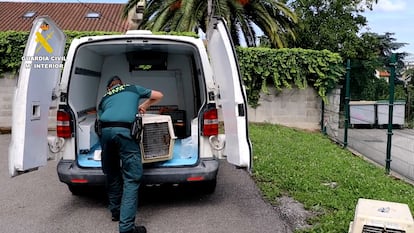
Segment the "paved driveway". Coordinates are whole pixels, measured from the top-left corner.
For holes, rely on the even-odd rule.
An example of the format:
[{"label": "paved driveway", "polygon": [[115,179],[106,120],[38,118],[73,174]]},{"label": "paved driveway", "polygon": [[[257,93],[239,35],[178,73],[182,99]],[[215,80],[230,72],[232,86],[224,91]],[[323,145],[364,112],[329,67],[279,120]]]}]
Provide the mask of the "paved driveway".
[{"label": "paved driveway", "polygon": [[[149,233],[186,233],[190,232],[205,233],[289,233],[293,231],[280,215],[279,211],[264,200],[251,177],[245,170],[236,168],[223,162],[220,167],[216,192],[211,195],[194,194],[191,190],[183,190],[178,187],[170,189],[155,188],[146,190],[140,196],[140,205],[136,221],[147,226]],[[7,157],[10,135],[0,135],[0,232],[33,233],[116,233],[118,228],[117,223],[111,222],[109,212],[106,208],[105,198],[100,195],[87,196],[81,197],[72,195],[64,184],[59,182],[56,172],[57,161],[51,161],[45,166],[36,171],[13,178],[8,177]]]}]

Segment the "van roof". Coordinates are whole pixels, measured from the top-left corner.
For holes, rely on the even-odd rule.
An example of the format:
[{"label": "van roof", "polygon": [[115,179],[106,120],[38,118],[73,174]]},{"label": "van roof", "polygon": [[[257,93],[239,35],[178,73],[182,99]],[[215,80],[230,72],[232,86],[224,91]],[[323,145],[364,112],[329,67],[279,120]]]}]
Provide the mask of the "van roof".
[{"label": "van roof", "polygon": [[99,40],[120,39],[129,39],[127,38],[134,39],[162,39],[166,40],[179,41],[193,43],[200,43],[197,41],[202,41],[202,39],[184,35],[172,35],[158,34],[154,34],[151,32],[147,30],[133,30],[123,34],[99,35],[91,36],[83,36],[78,39],[82,42],[94,40]]}]

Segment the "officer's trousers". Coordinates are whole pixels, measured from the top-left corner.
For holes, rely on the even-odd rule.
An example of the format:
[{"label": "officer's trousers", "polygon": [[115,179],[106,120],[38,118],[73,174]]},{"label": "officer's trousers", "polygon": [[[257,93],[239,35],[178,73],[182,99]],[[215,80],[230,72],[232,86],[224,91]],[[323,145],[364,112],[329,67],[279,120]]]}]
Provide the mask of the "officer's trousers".
[{"label": "officer's trousers", "polygon": [[126,128],[116,127],[109,127],[102,130],[101,142],[102,152],[101,158],[103,171],[106,176],[106,181],[109,203],[109,208],[113,215],[120,214],[119,231],[124,232],[131,230],[135,224],[135,218],[137,210],[138,200],[138,191],[143,171],[139,146],[137,142],[130,137],[130,130]]}]

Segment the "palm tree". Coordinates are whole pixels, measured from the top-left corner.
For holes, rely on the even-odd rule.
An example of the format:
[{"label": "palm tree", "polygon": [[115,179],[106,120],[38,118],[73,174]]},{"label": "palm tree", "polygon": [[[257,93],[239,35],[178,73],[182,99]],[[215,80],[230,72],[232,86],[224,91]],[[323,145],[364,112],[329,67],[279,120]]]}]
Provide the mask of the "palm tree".
[{"label": "palm tree", "polygon": [[[289,9],[285,4],[280,1],[274,0],[212,0],[213,5],[212,14],[225,18],[228,24],[232,37],[233,41],[236,45],[240,45],[242,39],[248,47],[256,46],[256,37],[258,29],[262,31],[264,35],[268,37],[271,43],[272,47],[279,48],[285,47],[287,45],[285,38],[289,37],[295,39],[295,33],[292,28],[298,21],[296,14]],[[209,18],[208,11],[208,1],[204,0],[147,0],[143,20],[139,27],[143,29],[149,29],[155,31],[191,31],[196,32],[200,29],[205,32],[207,27]],[[123,17],[127,18],[129,10],[134,9],[136,4],[140,0],[129,0],[124,9]]]}]

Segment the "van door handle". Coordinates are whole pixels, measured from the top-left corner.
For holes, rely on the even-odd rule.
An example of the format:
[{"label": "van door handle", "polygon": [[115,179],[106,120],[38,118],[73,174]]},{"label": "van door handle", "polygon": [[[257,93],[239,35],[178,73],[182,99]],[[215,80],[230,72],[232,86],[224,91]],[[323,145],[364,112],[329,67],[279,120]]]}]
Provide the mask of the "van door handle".
[{"label": "van door handle", "polygon": [[39,120],[41,115],[40,103],[39,101],[36,101],[32,102],[32,111],[31,118],[32,122],[34,120]]},{"label": "van door handle", "polygon": [[245,115],[245,111],[244,104],[242,103],[240,104],[238,104],[238,116],[244,117]]}]

